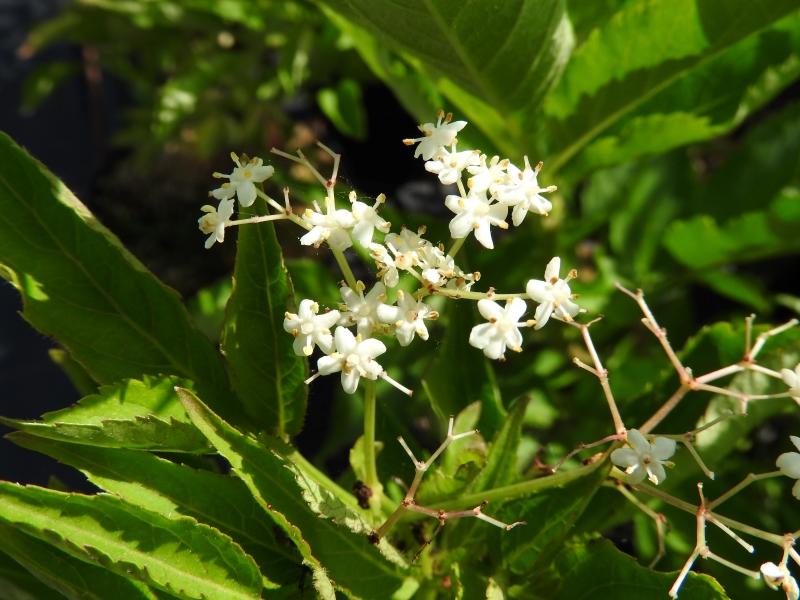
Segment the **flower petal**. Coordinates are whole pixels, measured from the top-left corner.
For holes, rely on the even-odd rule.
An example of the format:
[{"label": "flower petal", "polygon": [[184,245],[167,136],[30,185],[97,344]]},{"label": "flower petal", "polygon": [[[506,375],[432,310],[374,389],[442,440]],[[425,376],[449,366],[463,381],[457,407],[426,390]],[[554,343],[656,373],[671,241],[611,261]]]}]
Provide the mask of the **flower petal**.
[{"label": "flower petal", "polygon": [[241,207],[248,207],[252,205],[256,198],[257,194],[255,186],[251,181],[245,181],[237,187],[237,194]]},{"label": "flower petal", "polygon": [[656,437],[651,447],[651,451],[652,455],[656,460],[663,461],[667,460],[672,457],[676,449],[676,441],[672,439],[663,437]]},{"label": "flower petal", "polygon": [[776,461],[776,465],[781,471],[785,475],[791,478],[800,479],[800,454],[793,452],[788,452],[780,455]]}]

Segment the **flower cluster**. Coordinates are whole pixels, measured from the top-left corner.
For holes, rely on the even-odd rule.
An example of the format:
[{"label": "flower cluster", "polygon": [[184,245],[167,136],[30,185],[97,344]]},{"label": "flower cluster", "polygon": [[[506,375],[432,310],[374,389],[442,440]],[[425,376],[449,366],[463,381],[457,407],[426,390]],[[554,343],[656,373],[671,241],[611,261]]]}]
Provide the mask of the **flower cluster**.
[{"label": "flower cluster", "polygon": [[[567,455],[558,466],[583,448],[615,442],[606,455],[617,468],[610,472],[621,493],[642,507],[632,492],[651,493],[670,503],[672,497],[662,490],[656,491],[644,483],[663,484],[679,440],[709,479],[714,477],[693,445],[697,433],[713,425],[715,421],[681,435],[653,435],[653,431],[690,390],[707,391],[739,399],[744,414],[749,401],[770,398],[790,398],[800,404],[800,366],[778,372],[757,364],[755,359],[768,338],[798,325],[796,319],[761,334],[751,348],[749,320],[743,361],[695,376],[673,349],[640,292],[617,287],[637,302],[644,316],[643,323],[656,336],[681,380],[681,388],[638,429],[627,429],[616,403],[608,376],[589,334],[590,323],[578,323],[575,318],[583,311],[569,285],[578,276],[574,268],[561,277],[561,258],[553,257],[545,267],[543,279],[529,279],[521,292],[498,293],[490,286],[486,292],[474,290],[481,274],[465,272],[454,259],[471,232],[484,248],[493,249],[492,227],[520,226],[528,214],[547,215],[553,206],[543,194],[556,190],[555,186],[541,187],[538,182],[542,162],[532,166],[526,156],[520,168],[507,159],[458,148],[457,136],[467,124],[441,112],[436,122],[420,125],[422,136],[405,140],[443,185],[455,185],[459,192],[445,196],[444,203],[453,214],[448,229],[455,242],[448,248],[425,238],[426,229],[395,228],[378,213],[387,198],[381,194],[372,202],[363,202],[351,191],[348,206],[337,205],[334,191],[340,156],[322,144],[318,144],[334,159],[331,177],[323,177],[298,149],[296,156],[273,149],[276,154],[307,167],[323,187],[325,197],[301,212],[294,212],[285,189],[285,205],[278,204],[260,187],[275,171],[261,159],[232,156],[235,166],[231,174],[213,174],[226,181],[209,195],[220,201],[218,207],[203,205],[198,227],[207,235],[206,248],[224,240],[227,227],[288,219],[304,230],[301,245],[329,248],[341,270],[340,302],[323,310],[313,298],[302,299],[295,312],[285,312],[282,328],[294,338],[293,349],[297,355],[311,358],[316,351],[316,373],[306,380],[307,384],[324,375],[339,374],[344,392],[354,394],[362,381],[384,380],[409,396],[412,392],[389,376],[381,363],[391,344],[404,347],[430,339],[429,323],[439,317],[440,300],[473,301],[483,321],[473,327],[466,342],[492,360],[504,360],[507,351],[522,352],[524,328],[540,329],[554,319],[578,329],[592,364],[575,357],[572,362],[598,378],[613,421],[614,433]],[[764,563],[758,573],[716,556],[706,544],[705,524],[718,526],[751,553],[754,548],[733,531],[739,524],[714,513],[717,506],[755,480],[783,475],[798,480],[791,492],[800,500],[800,437],[790,437],[798,451],[781,454],[775,463],[779,470],[752,476],[707,504],[699,483],[700,501],[696,511],[697,543],[669,593],[675,597],[696,558],[711,558],[754,577],[761,576],[770,588],[783,590],[790,600],[799,600],[800,591],[786,564],[789,556],[800,565],[792,536],[787,536],[781,563]],[[380,538],[403,512],[410,511],[435,517],[443,524],[447,519],[474,517],[507,529],[512,527],[482,513],[482,505],[465,511],[440,511],[417,505],[414,497],[422,475],[449,443],[470,433],[454,434],[451,418],[447,441],[423,464],[400,439],[418,471],[403,503],[378,531]],[[366,386],[364,443],[365,484],[372,494],[367,506],[375,508],[382,489],[375,466],[375,387]],[[748,369],[781,381],[789,388],[777,394],[752,395],[710,384],[716,380]],[[375,281],[370,285],[355,278],[345,251],[355,246],[367,263],[374,263]],[[269,212],[233,221],[235,205],[251,207],[259,196],[266,202]],[[763,534],[764,539],[781,542],[784,538]],[[654,512],[660,538],[662,523]],[[688,503],[676,500],[673,505],[685,508]]]},{"label": "flower cluster", "polygon": [[[452,115],[440,113],[436,123],[425,123],[419,127],[425,136],[403,140],[408,145],[417,144],[414,157],[423,156],[426,170],[437,175],[441,183],[448,185],[457,184],[460,193],[447,196],[445,204],[455,215],[448,226],[453,239],[464,239],[473,231],[479,243],[491,250],[494,246],[490,227],[508,228],[507,218],[510,210],[513,225],[520,226],[528,213],[546,216],[552,209],[552,203],[541,194],[556,191],[556,186],[540,187],[537,178],[544,164],[540,162],[531,168],[528,158],[524,156],[524,166],[521,170],[508,159],[502,159],[498,156],[489,157],[478,150],[457,150],[457,134],[467,123],[463,121],[452,121]],[[466,187],[462,179],[467,176]]]}]

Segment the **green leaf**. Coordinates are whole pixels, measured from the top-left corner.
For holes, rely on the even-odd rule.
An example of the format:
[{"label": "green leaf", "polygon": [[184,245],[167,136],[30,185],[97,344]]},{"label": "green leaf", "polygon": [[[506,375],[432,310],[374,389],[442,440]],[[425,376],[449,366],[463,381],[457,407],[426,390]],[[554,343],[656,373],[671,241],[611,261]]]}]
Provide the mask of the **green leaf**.
[{"label": "green leaf", "polygon": [[[558,85],[547,98],[545,109],[552,120],[547,123],[548,137],[551,142],[551,167],[558,169],[605,131],[619,123],[656,95],[671,86],[685,84],[682,79],[733,45],[798,8],[794,0],[765,0],[757,4],[744,0],[654,0],[649,2],[630,2],[600,27],[594,30],[574,53]],[[714,129],[703,131],[710,124],[700,116],[683,134],[673,121],[665,133],[676,143],[685,143],[702,135],[714,135]],[[703,85],[694,85],[695,100],[686,102],[683,111],[688,111],[698,104],[697,97],[703,93]],[[612,143],[629,154],[635,151],[624,141],[611,139],[604,144]],[[668,140],[654,139],[654,151],[663,150]],[[645,141],[643,132],[636,132],[640,152]],[[756,61],[756,72],[763,72],[764,66]],[[656,122],[640,122],[651,129]],[[707,75],[696,80],[705,84]],[[652,42],[659,39],[669,42],[660,44]],[[649,119],[666,119],[653,114]],[[676,110],[673,102],[668,110]],[[631,135],[637,129],[631,126]]]},{"label": "green leaf", "polygon": [[607,475],[609,469],[603,468],[592,472],[588,475],[558,488],[549,489],[519,501],[506,504],[497,516],[507,522],[525,521],[526,525],[517,527],[509,532],[500,532],[499,541],[500,552],[504,562],[513,573],[523,574],[539,571],[546,567],[557,552],[561,550],[564,541],[569,535],[573,526],[592,500],[595,493]]},{"label": "green leaf", "polygon": [[488,452],[486,464],[480,473],[468,487],[468,492],[480,492],[495,487],[499,487],[512,483],[516,478],[516,461],[517,449],[520,442],[522,426],[529,400],[525,395],[515,402],[504,422],[502,427],[493,440]]},{"label": "green leaf", "polygon": [[237,478],[213,473],[174,463],[151,454],[136,451],[93,448],[33,437],[23,433],[11,433],[9,439],[20,446],[45,454],[82,471],[90,481],[105,491],[118,495],[128,502],[169,517],[180,513],[212,526],[233,539],[257,562],[263,574],[272,581],[282,584],[297,582],[301,578],[300,557],[293,547],[275,535],[271,522],[263,514],[245,485]]},{"label": "green leaf", "polygon": [[772,256],[800,251],[800,241],[794,236],[785,236],[784,232],[774,226],[766,212],[751,212],[732,219],[721,226],[711,216],[703,215],[686,220],[673,222],[664,234],[663,243],[677,260],[694,270],[700,270],[736,262],[749,262]]},{"label": "green leaf", "polygon": [[[639,565],[634,558],[616,549],[610,541],[602,539],[584,541],[570,541],[556,559],[555,570],[562,582],[558,593],[546,596],[555,600],[578,600],[588,598],[596,600],[639,600],[646,597],[657,597],[666,596],[679,572],[667,573],[657,572]],[[711,577],[690,572],[680,591],[680,596],[694,600],[724,600],[728,598],[721,586]]]},{"label": "green leaf", "polygon": [[210,449],[204,436],[197,430],[188,418],[174,391],[175,385],[186,382],[170,377],[126,381],[115,385],[101,387],[98,394],[85,397],[72,407],[44,414],[40,421],[28,421],[0,418],[1,423],[37,436],[74,443],[113,448],[143,449],[178,452],[205,453]]},{"label": "green leaf", "polygon": [[480,430],[489,437],[499,428],[504,417],[504,412],[493,370],[489,362],[480,351],[465,343],[469,336],[469,332],[474,323],[474,317],[471,302],[453,302],[446,313],[449,320],[441,347],[425,372],[422,383],[433,409],[444,424],[453,415],[460,413],[466,406],[478,399],[481,403]]},{"label": "green leaf", "polygon": [[800,76],[800,15],[790,15],[759,34],[746,37],[703,65],[695,68],[621,120],[583,150],[572,168],[581,172],[626,161],[637,157],[658,154],[675,147],[715,137],[736,127]]},{"label": "green leaf", "polygon": [[[110,598],[117,600],[156,600],[156,596],[145,585],[114,573],[102,567],[75,558],[55,548],[8,525],[0,525],[0,536],[2,540],[2,549],[30,573],[42,582],[65,597],[72,600],[106,600]],[[50,592],[40,596],[27,596],[32,600],[38,598],[61,597],[56,592]],[[0,599],[4,593],[0,590]]]},{"label": "green leaf", "polygon": [[16,562],[0,549],[0,600],[59,600],[64,599],[62,595],[42,583],[30,573],[20,568],[20,564]]},{"label": "green leaf", "polygon": [[415,56],[440,76],[450,80],[471,94],[490,103],[500,112],[509,111],[534,104],[542,95],[559,71],[560,65],[556,60],[564,51],[559,45],[569,48],[571,39],[553,40],[553,33],[565,17],[563,2],[556,0],[541,1],[533,5],[522,0],[509,0],[496,4],[458,2],[454,0],[405,0],[400,2],[385,0],[327,0],[327,4],[397,49]]},{"label": "green leaf", "polygon": [[[421,119],[432,120],[436,110],[443,107],[442,95],[452,104],[459,116],[474,122],[491,142],[489,147],[482,141],[481,146],[488,152],[492,146],[509,154],[520,154],[533,146],[532,128],[525,121],[532,118],[547,91],[558,78],[572,48],[573,38],[562,0],[542,0],[534,4],[520,0],[507,0],[501,3],[461,2],[454,0],[404,0],[400,2],[389,0],[326,0],[326,4],[342,15],[333,21],[340,24],[343,17],[373,35],[377,40],[369,42],[351,26],[345,28],[367,64],[396,93],[403,104]],[[387,46],[401,53],[405,60],[396,60],[380,47]]]},{"label": "green leaf", "polygon": [[243,422],[241,411],[231,397],[224,367],[214,347],[192,324],[176,293],[161,283],[99,223],[65,186],[4,134],[0,134],[0,214],[5,215],[4,235],[0,237],[0,274],[11,282],[22,295],[25,318],[37,329],[61,342],[75,359],[100,383],[111,383],[121,379],[168,373],[189,378],[218,411],[237,422]]},{"label": "green leaf", "polygon": [[367,133],[367,123],[366,114],[363,103],[360,85],[352,79],[343,79],[334,87],[321,88],[317,93],[317,101],[320,108],[325,115],[341,133],[358,140],[365,140]]},{"label": "green leaf", "polygon": [[256,599],[260,597],[261,576],[254,562],[226,537],[214,529],[188,518],[169,518],[128,504],[114,497],[103,495],[89,496],[56,492],[42,488],[21,486],[2,482],[0,486],[0,521],[14,526],[82,560],[94,563],[123,576],[132,577],[182,598]]},{"label": "green leaf", "polygon": [[53,348],[47,351],[51,361],[62,369],[78,392],[83,396],[92,394],[97,392],[97,385],[91,377],[81,365],[71,357],[69,353],[59,348]]},{"label": "green leaf", "polygon": [[[227,306],[222,342],[222,349],[228,361],[234,387],[241,398],[253,423],[280,436],[296,434],[302,427],[306,407],[307,387],[304,382],[307,369],[305,358],[296,356],[292,348],[292,338],[282,327],[284,316],[292,301],[292,291],[273,223],[263,223],[257,226],[242,227],[239,232],[233,290]],[[259,199],[252,209],[240,210],[241,219],[257,214],[257,207],[264,203]]]},{"label": "green leaf", "polygon": [[193,320],[199,329],[210,339],[216,343],[220,337],[225,316],[225,307],[231,295],[232,282],[228,277],[198,291],[188,304],[188,308]]},{"label": "green leaf", "polygon": [[[337,588],[362,597],[389,597],[400,588],[403,578],[401,570],[382,556],[376,547],[369,542],[366,534],[358,535],[339,522],[352,519],[350,514],[336,516],[337,521],[319,516],[316,511],[332,517],[325,506],[333,506],[338,513],[342,507],[333,501],[333,493],[315,486],[312,481],[301,487],[296,479],[297,469],[274,448],[266,447],[230,427],[187,390],[179,390],[179,395],[193,421],[215,447],[231,464],[236,475],[242,479],[258,502],[297,546],[302,556],[326,588],[331,587],[325,571]],[[306,499],[312,500],[315,507],[310,506]],[[388,545],[383,539],[380,545]]]}]

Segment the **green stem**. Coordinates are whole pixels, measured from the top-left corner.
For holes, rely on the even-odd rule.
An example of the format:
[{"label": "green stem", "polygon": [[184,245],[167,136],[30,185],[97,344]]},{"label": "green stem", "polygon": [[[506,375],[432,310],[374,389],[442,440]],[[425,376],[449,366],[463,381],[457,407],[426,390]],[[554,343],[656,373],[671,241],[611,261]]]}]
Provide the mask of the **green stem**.
[{"label": "green stem", "polygon": [[366,381],[364,388],[364,426],[363,447],[364,455],[366,484],[374,493],[378,491],[379,481],[377,472],[375,446],[376,391],[376,386],[375,381]]},{"label": "green stem", "polygon": [[435,504],[430,507],[436,509],[442,508],[473,507],[485,502],[493,502],[506,501],[544,491],[548,489],[561,486],[590,474],[600,467],[608,467],[608,463],[604,459],[591,464],[562,472],[484,491],[466,494],[454,499]]},{"label": "green stem", "polygon": [[357,291],[357,281],[347,261],[343,251],[331,248],[331,252],[332,252],[348,286],[354,291]]},{"label": "green stem", "polygon": [[465,235],[465,237],[455,240],[455,241],[448,251],[448,255],[454,257],[459,251],[467,239]]}]

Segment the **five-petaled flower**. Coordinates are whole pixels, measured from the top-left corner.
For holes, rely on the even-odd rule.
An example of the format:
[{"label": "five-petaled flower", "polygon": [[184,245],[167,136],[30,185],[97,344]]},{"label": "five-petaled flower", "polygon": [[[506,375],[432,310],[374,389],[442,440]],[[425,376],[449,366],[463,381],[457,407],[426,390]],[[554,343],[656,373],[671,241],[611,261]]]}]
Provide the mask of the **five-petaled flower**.
[{"label": "five-petaled flower", "polygon": [[560,267],[560,257],[554,257],[548,264],[545,270],[544,280],[529,280],[526,286],[526,292],[529,297],[539,304],[533,317],[536,322],[535,329],[541,329],[552,316],[568,322],[582,310],[574,301],[568,282],[577,275],[573,270],[565,279],[560,279],[559,275]]},{"label": "five-petaled flower", "polygon": [[652,444],[637,429],[630,429],[627,433],[627,442],[630,447],[617,449],[612,452],[611,459],[614,464],[624,469],[628,476],[628,482],[632,484],[640,484],[646,476],[653,484],[657,485],[664,481],[666,474],[664,466],[676,451],[676,441],[663,437],[656,437]]},{"label": "five-petaled flower", "polygon": [[477,325],[472,328],[469,339],[470,345],[482,350],[487,357],[493,359],[503,359],[507,347],[517,352],[521,351],[522,335],[518,328],[526,326],[526,322],[520,323],[518,322],[527,309],[526,303],[520,298],[512,298],[503,308],[496,302],[486,299],[479,300],[477,304],[479,313],[490,322]]},{"label": "five-petaled flower", "polygon": [[350,394],[355,393],[361,377],[375,381],[383,372],[383,368],[374,359],[386,351],[385,345],[380,341],[372,338],[364,339],[355,335],[345,327],[337,327],[334,333],[334,341],[335,351],[329,355],[320,358],[317,363],[319,375],[326,375],[341,371],[341,381],[344,391]]},{"label": "five-petaled flower", "polygon": [[476,238],[484,247],[490,249],[494,248],[491,232],[492,225],[505,229],[509,227],[505,221],[509,208],[502,204],[494,203],[486,197],[485,192],[478,192],[470,191],[466,196],[452,195],[446,197],[445,204],[456,216],[449,222],[449,228],[452,238],[458,239],[467,237],[473,230]]},{"label": "five-petaled flower", "polygon": [[443,151],[445,147],[451,146],[456,140],[457,133],[466,126],[467,121],[452,121],[452,114],[440,112],[436,123],[425,123],[419,126],[420,131],[424,132],[424,137],[406,139],[402,141],[407,145],[418,144],[414,154],[415,158],[421,155],[424,160],[430,160]]},{"label": "five-petaled flower", "polygon": [[340,313],[336,309],[319,315],[319,305],[311,299],[305,299],[300,302],[297,314],[286,312],[283,326],[285,331],[295,336],[293,347],[296,354],[310,356],[315,345],[328,355],[333,349],[333,337],[330,330],[340,320]]},{"label": "five-petaled flower", "polygon": [[206,213],[198,219],[198,226],[202,233],[209,235],[205,243],[205,248],[209,249],[215,242],[224,243],[225,229],[230,221],[234,211],[234,200],[230,199],[221,199],[217,209],[210,205],[205,205],[201,207],[201,211]]},{"label": "five-petaled flower", "polygon": [[236,165],[231,174],[214,173],[213,177],[228,179],[221,187],[210,192],[212,196],[219,199],[229,199],[236,195],[242,207],[250,207],[254,202],[257,195],[256,183],[261,183],[273,175],[275,169],[269,165],[264,165],[262,158],[253,158],[243,165],[237,155],[232,152],[231,157]]},{"label": "five-petaled flower", "polygon": [[381,321],[395,325],[395,334],[401,346],[408,346],[417,334],[422,340],[427,340],[429,336],[426,324],[424,323],[425,319],[433,320],[438,318],[438,312],[431,309],[429,305],[421,301],[416,300],[413,295],[404,293],[401,289],[397,291],[398,296],[397,305],[382,304],[378,308],[378,315]]},{"label": "five-petaled flower", "polygon": [[[793,487],[792,492],[795,497],[800,499],[800,453],[796,452],[788,452],[780,455],[776,461],[776,465],[785,476],[798,480]],[[795,447],[800,451],[800,437],[796,436],[789,436]]]}]

